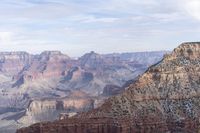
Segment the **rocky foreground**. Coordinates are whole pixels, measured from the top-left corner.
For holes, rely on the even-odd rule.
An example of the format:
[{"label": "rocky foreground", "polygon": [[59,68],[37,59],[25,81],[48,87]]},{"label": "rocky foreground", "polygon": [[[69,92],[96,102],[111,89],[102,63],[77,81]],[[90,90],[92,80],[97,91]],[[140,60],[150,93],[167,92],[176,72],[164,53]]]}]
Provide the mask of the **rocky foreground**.
[{"label": "rocky foreground", "polygon": [[200,104],[200,42],[194,42],[182,44],[170,54],[165,56],[162,61],[152,66],[142,75],[135,81],[127,87],[123,93],[109,99],[100,107],[86,113],[82,113],[72,118],[53,122],[39,123],[26,128],[19,129],[16,133],[192,133],[199,132]]}]

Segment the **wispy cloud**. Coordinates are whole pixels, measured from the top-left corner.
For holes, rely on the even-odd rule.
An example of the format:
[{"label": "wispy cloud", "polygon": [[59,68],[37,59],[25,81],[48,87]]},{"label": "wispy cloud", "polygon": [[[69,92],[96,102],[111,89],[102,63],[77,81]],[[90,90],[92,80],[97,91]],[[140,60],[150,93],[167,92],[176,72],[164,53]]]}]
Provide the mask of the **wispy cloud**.
[{"label": "wispy cloud", "polygon": [[92,50],[103,53],[108,52],[137,51],[148,50],[171,49],[183,41],[198,41],[199,37],[200,27],[199,23],[200,19],[200,4],[199,0],[168,0],[166,1],[160,0],[93,0],[2,0],[0,4],[0,50],[27,50],[31,52],[34,52],[51,49],[56,49],[64,51],[73,56],[81,55],[83,53]]},{"label": "wispy cloud", "polygon": [[0,32],[0,43],[6,45],[6,44],[10,44],[12,42],[12,38],[13,34],[12,32]]},{"label": "wispy cloud", "polygon": [[187,1],[189,0],[184,0],[183,8],[184,8],[187,13],[196,19],[200,20],[200,1],[198,0],[193,0]]}]

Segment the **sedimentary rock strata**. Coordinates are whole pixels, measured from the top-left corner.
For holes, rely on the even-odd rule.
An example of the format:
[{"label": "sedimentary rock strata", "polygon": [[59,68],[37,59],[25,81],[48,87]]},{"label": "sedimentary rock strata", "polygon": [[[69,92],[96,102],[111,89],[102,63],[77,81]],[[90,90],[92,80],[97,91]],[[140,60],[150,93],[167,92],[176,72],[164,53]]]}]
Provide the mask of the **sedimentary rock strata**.
[{"label": "sedimentary rock strata", "polygon": [[200,112],[200,43],[196,42],[184,43],[177,48],[170,54],[165,56],[162,61],[150,67],[147,71],[131,84],[126,89],[122,94],[113,97],[109,99],[100,107],[86,113],[79,114],[73,118],[63,121],[56,121],[52,123],[41,123],[22,129],[18,130],[18,133],[30,132],[35,130],[47,133],[53,132],[64,133],[76,133],[88,132],[95,133],[111,132],[128,133],[135,133],[139,132],[143,133],[166,133],[170,132],[193,133],[198,132]]}]

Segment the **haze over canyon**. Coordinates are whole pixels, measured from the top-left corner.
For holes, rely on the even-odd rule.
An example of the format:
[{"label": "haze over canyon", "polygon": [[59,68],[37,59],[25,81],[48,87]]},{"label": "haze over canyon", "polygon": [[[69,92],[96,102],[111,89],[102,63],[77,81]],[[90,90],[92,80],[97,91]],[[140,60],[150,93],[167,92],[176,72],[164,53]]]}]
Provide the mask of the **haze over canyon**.
[{"label": "haze over canyon", "polygon": [[0,0],[0,133],[200,133],[200,35],[200,0]]},{"label": "haze over canyon", "polygon": [[69,56],[58,51],[45,51],[37,55],[30,54],[26,52],[1,52],[0,55],[0,126],[0,132],[15,132],[16,129],[21,127],[28,126],[37,122],[58,120],[60,115],[65,114],[72,116],[78,113],[87,111],[98,107],[109,97],[122,93],[125,89],[125,87],[132,83],[139,75],[146,71],[148,67],[161,60],[166,51],[150,52],[123,53],[107,54],[103,55],[92,52],[86,54],[77,59],[70,58]]},{"label": "haze over canyon", "polygon": [[200,42],[190,42],[182,44],[178,47],[174,49],[172,53],[166,54],[162,60],[151,66],[141,75],[127,85],[121,93],[106,100],[100,107],[84,112],[78,114],[72,117],[52,122],[46,122],[38,123],[26,128],[19,129],[16,133],[94,133],[198,133],[200,128],[199,118],[200,112],[200,100],[199,96],[200,90]]}]

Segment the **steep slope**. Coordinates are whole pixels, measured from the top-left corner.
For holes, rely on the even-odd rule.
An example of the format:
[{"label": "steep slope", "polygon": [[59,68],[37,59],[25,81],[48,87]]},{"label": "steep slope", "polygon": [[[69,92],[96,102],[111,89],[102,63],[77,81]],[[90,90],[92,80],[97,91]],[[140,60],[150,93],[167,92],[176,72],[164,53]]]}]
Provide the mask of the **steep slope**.
[{"label": "steep slope", "polygon": [[[189,103],[188,99],[193,98],[198,98],[199,94],[200,81],[199,77],[200,77],[200,43],[184,43],[173,51],[171,55],[166,55],[164,59],[160,63],[156,64],[148,69],[142,76],[140,76],[136,82],[130,85],[124,93],[109,100],[109,104],[113,107],[107,115],[114,116],[126,115],[128,116],[134,114],[136,110],[140,111],[141,108],[138,107],[138,102],[144,102],[142,106],[148,107],[152,109],[161,111],[162,112],[170,115],[176,118],[176,117],[181,118],[185,115],[189,117],[190,113],[195,112],[194,104],[191,100]],[[174,108],[176,104],[180,106],[180,114],[176,113],[178,108]],[[171,103],[167,100],[175,100],[180,101],[180,103]],[[183,107],[181,102],[186,100],[187,102]],[[154,106],[149,106],[151,102]],[[157,101],[161,100],[161,103],[157,102]],[[165,111],[169,111],[168,113]]]},{"label": "steep slope", "polygon": [[79,62],[81,67],[83,68],[90,69],[94,70],[99,68],[101,67],[105,67],[104,63],[105,64],[106,63],[102,55],[98,54],[93,51],[89,52],[91,53],[87,53],[78,59]]},{"label": "steep slope", "polygon": [[24,68],[22,72],[18,73],[17,78],[16,84],[15,85],[19,86],[23,84],[28,81],[33,81],[41,78],[46,79],[53,77],[55,77],[54,78],[63,76],[67,70],[67,66],[71,60],[68,56],[63,54],[59,51],[46,51],[44,52],[43,52],[39,55],[35,55],[30,63],[30,64],[28,67]]},{"label": "steep slope", "polygon": [[[135,61],[134,59],[134,55],[132,55],[132,53],[127,53],[127,55],[131,54],[131,59],[127,58],[121,58],[121,56],[116,56],[115,54],[103,55],[98,54],[92,51],[92,52],[86,54],[79,58],[77,62],[77,66],[72,67],[68,72],[64,79],[62,80],[62,84],[59,85],[58,88],[63,90],[78,89],[84,90],[86,92],[96,96],[104,92],[103,91],[103,90],[106,85],[112,85],[121,87],[122,86],[128,81],[133,79],[144,72],[147,68],[148,66],[153,64],[159,61],[162,57],[165,52],[145,52],[136,54]],[[149,56],[147,60],[151,60],[149,64],[149,62],[144,63],[140,63],[140,60],[142,60],[142,55],[149,55]],[[140,58],[137,57],[141,54]],[[150,56],[152,53],[152,57]]]},{"label": "steep slope", "polygon": [[[12,52],[0,53],[2,60],[0,63],[0,79],[1,77],[0,86],[0,132],[11,127],[12,131],[17,126],[22,126],[45,120],[54,120],[58,117],[59,113],[74,113],[88,110],[101,105],[105,99],[109,98],[112,95],[116,95],[124,90],[122,87],[126,82],[133,79],[146,70],[148,65],[145,63],[140,63],[139,60],[143,60],[141,56],[135,60],[133,55],[130,62],[128,58],[121,58],[111,54],[109,56],[98,54],[94,52],[88,53],[78,59],[73,59],[58,51],[45,51],[38,55],[31,55],[25,52]],[[148,60],[151,60],[153,64],[161,59],[165,52],[158,52],[158,57],[154,60],[156,54],[149,52],[138,53],[137,56],[142,55],[152,55],[152,60],[149,56]],[[66,102],[75,104],[69,104],[70,108],[56,108],[58,103],[61,107]],[[84,93],[87,95],[82,98],[76,96]],[[1,124],[2,123],[8,123],[6,124]]]},{"label": "steep slope", "polygon": [[115,96],[109,99],[100,107],[89,112],[80,114],[73,118],[51,123],[40,123],[24,129],[18,130],[18,133],[25,133],[38,130],[45,132],[43,133],[56,132],[84,133],[88,132],[95,133],[99,132],[112,133],[128,133],[126,132],[134,133],[139,132],[152,133],[156,133],[160,132],[165,133],[169,132],[180,133],[194,133],[199,131],[200,104],[200,42],[193,42],[191,43],[184,43],[177,48],[170,54],[165,56],[162,61],[152,66],[142,75],[135,81],[127,87],[125,92],[117,96]]},{"label": "steep slope", "polygon": [[[17,74],[21,71],[22,71],[24,67],[27,67],[30,63],[32,59],[32,55],[31,55],[26,52],[0,52],[0,70],[2,73],[6,73],[6,75],[13,76]],[[14,66],[16,67],[13,67]]]},{"label": "steep slope", "polygon": [[162,58],[159,58],[163,56],[163,53],[170,53],[167,51],[159,51],[161,52],[153,51],[155,52],[151,51],[153,52],[142,52],[126,53],[119,53],[109,54],[103,55],[108,58],[112,58],[114,57],[115,59],[122,60],[130,62],[134,62],[135,66],[136,64],[140,65],[138,64],[145,64],[148,68],[151,64],[152,66],[152,62],[156,62]]}]

